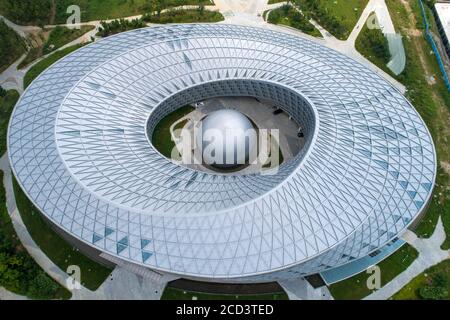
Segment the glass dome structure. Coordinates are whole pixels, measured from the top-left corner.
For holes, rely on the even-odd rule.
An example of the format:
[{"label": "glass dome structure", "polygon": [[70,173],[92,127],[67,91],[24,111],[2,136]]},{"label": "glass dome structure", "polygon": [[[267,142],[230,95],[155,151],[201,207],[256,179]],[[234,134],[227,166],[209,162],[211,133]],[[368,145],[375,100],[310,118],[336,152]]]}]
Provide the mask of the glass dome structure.
[{"label": "glass dome structure", "polygon": [[[205,118],[201,120],[196,139],[197,141],[197,148],[200,147],[202,159],[205,164],[224,169],[231,169],[239,165],[248,164],[251,152],[257,149],[257,141],[256,130],[249,119],[243,114],[235,110],[229,109],[223,109],[207,114]],[[255,133],[254,138],[246,133],[250,131]]]},{"label": "glass dome structure", "polygon": [[[8,133],[8,147],[11,166],[19,184],[43,215],[64,231],[92,247],[129,262],[160,271],[198,279],[241,282],[266,281],[306,275],[339,266],[369,254],[400,235],[424,210],[432,192],[436,175],[436,155],[431,137],[422,119],[405,97],[379,75],[340,53],[305,39],[263,29],[231,25],[190,24],[146,28],[123,33],[103,39],[80,49],[52,65],[29,86],[14,109]],[[306,145],[292,160],[282,164],[276,174],[231,176],[196,171],[173,163],[156,151],[149,141],[148,134],[164,116],[184,105],[209,98],[224,96],[249,96],[270,100],[288,112],[303,129]]]}]

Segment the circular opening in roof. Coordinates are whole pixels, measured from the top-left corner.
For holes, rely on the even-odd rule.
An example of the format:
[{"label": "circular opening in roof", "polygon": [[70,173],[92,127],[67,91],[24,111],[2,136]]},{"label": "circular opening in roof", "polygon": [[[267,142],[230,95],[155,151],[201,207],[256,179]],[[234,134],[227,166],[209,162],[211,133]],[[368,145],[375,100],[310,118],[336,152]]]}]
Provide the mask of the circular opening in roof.
[{"label": "circular opening in roof", "polygon": [[276,173],[279,167],[293,161],[297,162],[302,159],[311,142],[315,126],[315,115],[311,104],[300,94],[289,88],[274,83],[255,80],[242,80],[238,79],[210,82],[195,86],[172,95],[153,110],[147,122],[147,137],[154,148],[163,156],[180,165],[196,170],[216,174],[257,174],[270,169]]}]

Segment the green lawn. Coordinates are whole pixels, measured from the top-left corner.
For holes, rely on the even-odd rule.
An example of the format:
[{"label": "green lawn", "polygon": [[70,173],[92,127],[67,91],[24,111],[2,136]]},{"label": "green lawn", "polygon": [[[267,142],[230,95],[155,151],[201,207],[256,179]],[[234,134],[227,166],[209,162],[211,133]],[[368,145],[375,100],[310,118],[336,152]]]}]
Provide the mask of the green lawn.
[{"label": "green lawn", "polygon": [[[79,5],[81,9],[81,21],[103,20],[119,18],[137,15],[152,11],[153,10],[157,10],[157,0],[149,2],[148,0],[58,0],[56,21],[62,23],[66,21],[67,17],[66,8],[72,4]],[[208,0],[164,0],[161,7],[162,9],[184,5],[206,5],[213,4]],[[153,2],[153,6],[148,5]]]},{"label": "green lawn", "polygon": [[347,39],[357,22],[368,2],[368,0],[293,0],[292,2],[296,4],[305,12],[311,15],[320,25],[337,38],[343,40]]},{"label": "green lawn", "polygon": [[309,22],[310,19],[308,15],[305,15],[301,13],[292,6],[288,5],[283,5],[282,7],[272,10],[268,13],[267,22],[274,24],[279,24],[289,26],[297,29],[309,35],[317,37],[321,37],[321,33],[319,31],[314,25]]},{"label": "green lawn", "polygon": [[[407,35],[411,28],[423,28],[422,19],[417,1],[409,1],[415,19],[410,17],[406,8],[401,2],[393,0],[386,1],[397,31],[404,35],[403,40],[407,57],[407,63],[405,71],[396,78],[408,88],[407,96],[425,121],[433,137],[437,153],[439,167],[436,184],[431,203],[425,215],[415,231],[420,237],[429,237],[433,232],[440,214],[443,220],[447,238],[443,246],[444,250],[450,248],[450,191],[448,187],[450,183],[450,169],[444,169],[444,165],[450,167],[450,150],[449,146],[450,136],[450,94],[446,88],[440,72],[438,64],[429,44],[421,34],[414,36]],[[427,73],[433,75],[436,81],[433,85],[428,84],[426,77]],[[435,20],[428,21],[433,25]]]},{"label": "green lawn", "polygon": [[24,42],[22,38],[14,31],[10,28],[0,19],[0,73],[7,69],[10,65],[22,56],[26,51],[26,47]]},{"label": "green lawn", "polygon": [[[22,245],[15,231],[6,207],[5,191],[2,182],[0,185],[0,285],[8,290],[17,294],[26,296],[32,299],[70,299],[71,293],[47,275],[33,259]],[[3,182],[3,172],[0,170],[0,181]]]},{"label": "green lawn", "polygon": [[[438,274],[446,278],[447,285],[446,283],[447,292],[450,292],[450,260],[446,260],[428,269],[423,273],[413,279],[409,284],[404,287],[391,298],[397,300],[415,300],[422,299],[420,295],[420,289],[433,283],[433,278]],[[450,299],[450,296],[447,296],[446,300]]]},{"label": "green lawn", "polygon": [[83,26],[79,29],[70,29],[66,27],[57,26],[51,31],[48,39],[44,45],[43,52],[45,55],[79,38],[83,35],[95,28],[94,26]]},{"label": "green lawn", "polygon": [[7,132],[9,120],[14,107],[19,98],[19,93],[14,90],[7,90],[4,97],[0,96],[0,156],[6,152],[6,148]]},{"label": "green lawn", "polygon": [[152,1],[144,0],[59,0],[55,1],[56,6],[53,8],[53,0],[0,0],[0,13],[12,21],[22,25],[36,25],[59,24],[65,24],[68,17],[72,14],[67,14],[67,8],[71,5],[78,5],[81,10],[81,21],[105,20],[132,16],[158,10],[158,7],[162,9],[184,5],[208,5],[213,3],[209,0],[156,0]]},{"label": "green lawn", "polygon": [[204,293],[200,292],[188,291],[176,288],[166,287],[160,300],[193,300],[193,296],[198,300],[288,300],[288,296],[283,292],[270,294],[248,295],[240,295],[218,294]]},{"label": "green lawn", "polygon": [[378,66],[384,71],[391,75],[394,75],[387,66],[390,59],[390,54],[389,47],[387,39],[384,35],[380,29],[369,29],[365,23],[364,26],[357,38],[355,43],[355,47],[357,50],[359,52],[374,64]]},{"label": "green lawn", "polygon": [[195,110],[192,106],[184,106],[171,113],[162,119],[156,126],[153,132],[152,137],[152,143],[155,148],[162,154],[166,157],[170,159],[171,157],[172,151],[175,147],[175,143],[171,140],[170,128],[173,123]]},{"label": "green lawn", "polygon": [[54,63],[63,57],[82,47],[83,43],[78,45],[75,45],[56,52],[50,55],[41,61],[40,61],[32,67],[30,69],[26,74],[24,78],[24,88],[27,88],[32,81],[40,75],[40,74]]},{"label": "green lawn", "polygon": [[33,205],[24,193],[16,181],[14,179],[14,192],[18,209],[26,227],[33,239],[44,253],[60,268],[64,271],[71,265],[78,265],[81,270],[81,283],[87,288],[91,290],[95,290],[105,281],[112,271],[112,270],[101,265],[89,259],[57,234],[44,219],[39,211]]},{"label": "green lawn", "polygon": [[206,10],[192,9],[183,10],[177,9],[162,12],[159,16],[155,14],[153,15],[145,15],[143,18],[145,22],[160,24],[173,23],[203,23],[210,22],[210,23],[223,21],[224,19],[223,15],[219,12]]},{"label": "green lawn", "polygon": [[[408,267],[417,257],[419,253],[411,246],[406,244],[390,256],[378,264],[381,270],[381,282],[382,286],[388,283]],[[366,281],[370,275],[364,271],[350,278],[331,285],[329,288],[331,293],[336,300],[359,300],[370,294],[372,291],[367,288]]]}]

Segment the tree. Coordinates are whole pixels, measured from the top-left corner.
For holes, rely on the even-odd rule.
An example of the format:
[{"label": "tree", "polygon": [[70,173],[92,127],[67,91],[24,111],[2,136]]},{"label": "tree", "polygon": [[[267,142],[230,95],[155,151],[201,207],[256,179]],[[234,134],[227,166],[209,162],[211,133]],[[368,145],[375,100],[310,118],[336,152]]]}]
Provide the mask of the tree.
[{"label": "tree", "polygon": [[443,287],[426,286],[420,288],[419,291],[421,298],[428,300],[441,300],[447,297],[448,293],[447,289]]},{"label": "tree", "polygon": [[57,283],[43,272],[41,270],[34,279],[30,281],[28,292],[31,297],[40,298],[46,298],[54,296],[59,287]]},{"label": "tree", "polygon": [[199,14],[202,15],[204,14],[205,8],[204,4],[201,4],[198,8]]}]

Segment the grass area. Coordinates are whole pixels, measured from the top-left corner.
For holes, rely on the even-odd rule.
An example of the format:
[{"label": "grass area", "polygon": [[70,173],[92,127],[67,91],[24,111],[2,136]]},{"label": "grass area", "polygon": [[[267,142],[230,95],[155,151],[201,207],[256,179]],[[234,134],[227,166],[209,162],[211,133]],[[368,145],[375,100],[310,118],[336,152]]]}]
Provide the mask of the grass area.
[{"label": "grass area", "polygon": [[188,291],[176,288],[166,287],[160,300],[193,300],[194,296],[198,300],[288,300],[288,296],[283,292],[279,293],[268,294],[248,295],[240,295],[218,294],[207,293]]},{"label": "grass area", "polygon": [[8,90],[3,97],[0,93],[0,155],[3,155],[6,151],[7,132],[9,120],[14,107],[19,98],[19,93],[15,90]]},{"label": "grass area", "polygon": [[[382,286],[388,283],[408,267],[417,257],[419,253],[411,246],[406,244],[390,256],[378,264],[381,271],[381,282]],[[373,292],[367,288],[366,281],[370,275],[364,271],[352,277],[329,286],[330,291],[334,298],[338,300],[359,300]]]},{"label": "grass area", "polygon": [[365,23],[364,26],[357,38],[355,43],[355,47],[357,50],[359,52],[375,65],[379,66],[383,66],[383,70],[392,75],[392,73],[387,66],[386,66],[390,59],[390,54],[389,47],[387,39],[384,35],[380,29],[369,29]]},{"label": "grass area", "polygon": [[195,110],[192,106],[185,106],[178,109],[164,117],[156,126],[153,132],[152,137],[152,143],[155,148],[162,154],[166,157],[170,159],[171,157],[172,151],[175,147],[175,144],[171,137],[170,130],[170,126],[178,120]]},{"label": "grass area", "polygon": [[22,1],[14,0],[0,0],[0,14],[6,17],[10,20],[20,25],[37,25],[41,26],[48,23],[50,21],[50,17],[52,6],[52,0],[20,0]]},{"label": "grass area", "polygon": [[[426,287],[435,285],[436,279],[438,277],[443,277],[445,280],[443,286],[445,285],[447,292],[450,292],[450,260],[446,260],[428,269],[423,273],[413,279],[409,284],[404,287],[391,298],[397,300],[416,300],[423,299],[421,295],[421,289]],[[446,300],[450,299],[450,295],[447,295]]]},{"label": "grass area", "polygon": [[79,29],[70,29],[66,27],[58,26],[53,28],[49,35],[48,39],[44,45],[43,50],[43,54],[47,54],[75,40],[79,38],[83,35],[95,28],[94,26],[83,26]]},{"label": "grass area", "polygon": [[30,68],[26,74],[24,78],[24,88],[27,88],[35,78],[37,78],[40,74],[54,63],[63,57],[82,47],[85,44],[79,44],[64,49],[56,52],[50,55]]},{"label": "grass area", "polygon": [[[441,75],[437,60],[423,34],[422,18],[417,0],[406,1],[406,5],[401,2],[393,0],[386,0],[387,4],[397,32],[402,33],[407,59],[406,70],[396,78],[407,87],[407,96],[426,123],[432,135],[436,148],[439,168],[433,197],[427,212],[415,231],[421,237],[428,237],[433,233],[439,214],[442,217],[447,236],[446,240],[442,247],[446,249],[450,248],[450,187],[450,150],[449,146],[450,136],[450,94],[445,85]],[[435,22],[432,18],[429,22],[432,26]]]},{"label": "grass area", "polygon": [[264,11],[262,16],[264,21],[267,21],[267,17],[268,13],[272,10],[266,10]]},{"label": "grass area", "polygon": [[179,130],[183,129],[185,125],[190,121],[186,119],[182,121],[177,124],[174,128],[174,130]]},{"label": "grass area", "polygon": [[287,1],[285,0],[268,0],[268,4],[273,4]]},{"label": "grass area", "polygon": [[0,0],[0,14],[5,16],[10,20],[21,25],[37,25],[41,26],[49,24],[65,24],[72,13],[67,14],[67,8],[72,5],[76,5],[80,7],[81,11],[81,21],[105,20],[120,18],[142,14],[147,12],[158,11],[168,8],[184,5],[208,5],[213,3],[209,0],[156,0],[152,1],[144,0],[47,0]]},{"label": "grass area", "polygon": [[91,290],[96,290],[107,278],[110,274],[112,270],[101,265],[91,260],[79,252],[79,250],[71,245],[54,231],[38,210],[33,205],[21,189],[16,180],[14,180],[14,192],[18,209],[26,227],[33,239],[39,247],[61,270],[65,271],[71,265],[76,265],[80,267],[81,271],[81,281],[82,285]]},{"label": "grass area", "polygon": [[205,10],[200,8],[198,9],[189,9],[183,10],[179,9],[175,9],[164,12],[159,15],[155,14],[151,15],[145,15],[142,19],[146,22],[159,24],[174,23],[195,23],[218,22],[225,20],[223,16],[220,12]]},{"label": "grass area", "polygon": [[209,0],[157,0],[153,1],[143,0],[57,0],[56,17],[56,21],[59,23],[64,23],[69,15],[66,12],[67,7],[72,4],[79,5],[81,9],[81,21],[103,20],[127,17],[141,14],[149,12],[162,10],[168,8],[186,5],[209,5],[213,3]]},{"label": "grass area", "polygon": [[272,10],[268,13],[267,22],[274,24],[279,24],[288,26],[292,27],[312,36],[321,37],[321,33],[319,31],[314,25],[309,22],[310,18],[309,15],[301,13],[301,12],[291,5],[284,5],[279,8]]},{"label": "grass area", "polygon": [[38,35],[39,41],[34,41],[31,48],[28,52],[24,60],[18,65],[18,69],[24,68],[44,55],[46,55],[79,38],[94,28],[94,26],[82,26],[81,29],[70,29],[66,27],[58,26],[49,31],[50,30],[44,30]]},{"label": "grass area", "polygon": [[357,22],[369,0],[294,0],[292,2],[299,6],[303,12],[307,13],[323,27],[338,39],[345,40],[347,39]]},{"label": "grass area", "polygon": [[[17,294],[26,296],[33,299],[70,299],[71,293],[47,275],[33,259],[22,245],[15,231],[10,217],[7,211],[5,191],[2,182],[0,185],[0,285],[8,290]],[[3,182],[3,172],[0,170],[0,181]]]},{"label": "grass area", "polygon": [[13,30],[6,25],[1,19],[0,21],[0,73],[7,69],[10,65],[18,59],[26,52],[26,48],[25,43],[21,37]]}]

